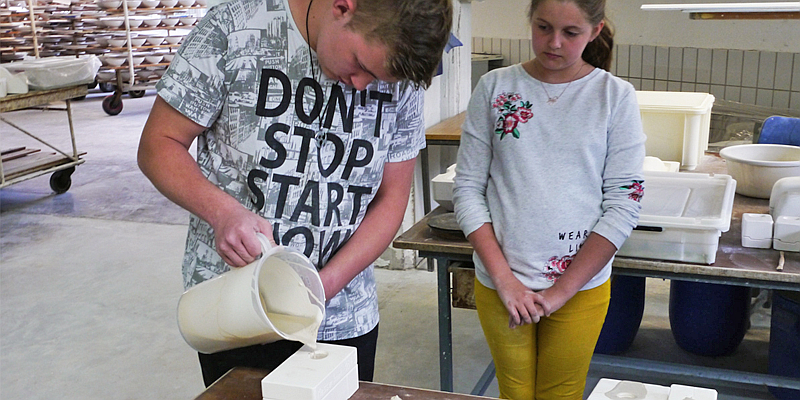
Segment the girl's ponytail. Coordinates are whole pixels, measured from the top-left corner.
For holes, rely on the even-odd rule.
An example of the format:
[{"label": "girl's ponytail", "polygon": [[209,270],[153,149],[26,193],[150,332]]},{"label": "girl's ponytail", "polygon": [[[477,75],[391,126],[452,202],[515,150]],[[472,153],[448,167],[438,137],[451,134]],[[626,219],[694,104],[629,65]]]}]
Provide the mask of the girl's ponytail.
[{"label": "girl's ponytail", "polygon": [[605,20],[605,23],[598,36],[591,42],[587,45],[582,54],[583,60],[595,67],[610,71],[611,61],[612,61],[613,39],[614,34],[612,29],[608,20]]}]

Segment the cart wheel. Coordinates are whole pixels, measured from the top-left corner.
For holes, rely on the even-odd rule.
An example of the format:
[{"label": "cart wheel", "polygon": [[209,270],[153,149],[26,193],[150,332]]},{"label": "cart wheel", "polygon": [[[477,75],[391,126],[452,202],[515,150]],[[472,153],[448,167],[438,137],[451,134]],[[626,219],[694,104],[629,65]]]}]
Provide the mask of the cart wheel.
[{"label": "cart wheel", "polygon": [[128,93],[128,95],[132,98],[140,98],[144,96],[145,94],[145,90],[130,90]]},{"label": "cart wheel", "polygon": [[75,170],[75,166],[54,172],[51,176],[49,183],[52,190],[57,194],[61,194],[67,192],[71,185],[71,175]]},{"label": "cart wheel", "polygon": [[113,84],[106,82],[100,82],[98,85],[100,90],[103,92],[111,92],[115,90],[115,86]]},{"label": "cart wheel", "polygon": [[102,107],[105,112],[110,115],[118,115],[122,111],[123,107],[122,100],[118,98],[114,95],[111,95],[104,98],[102,102]]}]

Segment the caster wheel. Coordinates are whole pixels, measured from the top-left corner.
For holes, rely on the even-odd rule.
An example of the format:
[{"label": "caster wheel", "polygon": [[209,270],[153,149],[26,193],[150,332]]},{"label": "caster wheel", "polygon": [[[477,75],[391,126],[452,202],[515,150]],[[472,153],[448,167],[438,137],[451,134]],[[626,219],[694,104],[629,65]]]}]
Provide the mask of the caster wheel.
[{"label": "caster wheel", "polygon": [[102,82],[98,84],[99,88],[102,92],[107,92],[105,93],[111,92],[115,90],[115,86],[113,84],[105,82]]},{"label": "caster wheel", "polygon": [[49,183],[52,190],[57,194],[61,194],[67,192],[71,185],[71,174],[75,171],[75,167],[71,167],[66,169],[57,171],[51,175]]},{"label": "caster wheel", "polygon": [[140,98],[144,96],[145,94],[145,90],[132,90],[128,92],[128,95],[132,98]]},{"label": "caster wheel", "polygon": [[114,95],[111,95],[104,98],[102,102],[102,107],[105,112],[110,115],[118,115],[122,111],[123,105],[122,101]]}]

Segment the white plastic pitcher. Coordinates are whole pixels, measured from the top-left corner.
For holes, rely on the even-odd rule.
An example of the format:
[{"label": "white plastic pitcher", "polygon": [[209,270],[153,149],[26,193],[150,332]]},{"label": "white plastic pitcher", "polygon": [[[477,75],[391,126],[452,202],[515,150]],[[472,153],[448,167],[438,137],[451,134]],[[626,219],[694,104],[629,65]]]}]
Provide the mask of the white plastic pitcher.
[{"label": "white plastic pitcher", "polygon": [[258,344],[269,343],[282,339],[297,340],[313,346],[316,340],[317,332],[324,315],[325,296],[321,280],[315,267],[302,253],[282,246],[272,246],[264,235],[257,233],[262,245],[262,257],[245,267],[235,268],[219,276],[196,285],[182,294],[178,304],[178,321],[180,332],[187,343],[198,352],[211,353]]}]

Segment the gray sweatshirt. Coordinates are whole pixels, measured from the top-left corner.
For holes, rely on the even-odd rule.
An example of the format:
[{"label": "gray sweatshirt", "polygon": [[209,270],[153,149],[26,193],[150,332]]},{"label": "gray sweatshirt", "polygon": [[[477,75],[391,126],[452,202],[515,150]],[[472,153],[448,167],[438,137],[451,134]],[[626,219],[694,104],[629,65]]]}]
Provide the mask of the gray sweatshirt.
[{"label": "gray sweatshirt", "polygon": [[[476,87],[470,101],[459,148],[454,189],[454,201],[456,217],[464,233],[469,235],[485,223],[492,223],[496,237],[513,272],[520,281],[534,291],[550,287],[563,273],[590,232],[596,232],[619,248],[630,234],[637,221],[644,188],[642,170],[645,137],[643,133],[637,100],[633,86],[601,69],[596,69],[586,76],[570,83],[550,84],[537,81],[519,64],[491,71],[483,76]],[[582,290],[598,287],[610,277],[612,259]],[[481,260],[473,254],[477,279],[490,289],[494,287]],[[548,97],[560,96],[555,103],[548,103]]]}]

